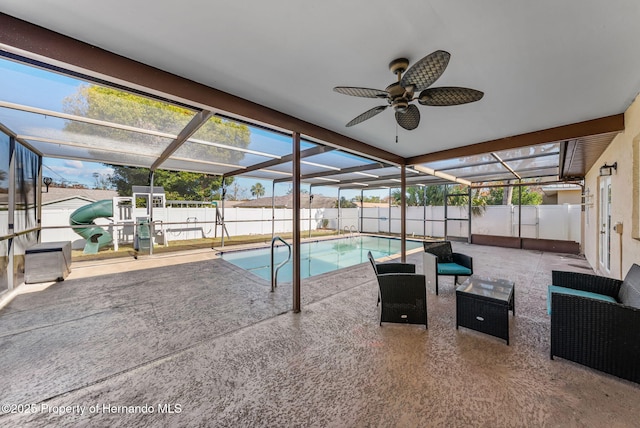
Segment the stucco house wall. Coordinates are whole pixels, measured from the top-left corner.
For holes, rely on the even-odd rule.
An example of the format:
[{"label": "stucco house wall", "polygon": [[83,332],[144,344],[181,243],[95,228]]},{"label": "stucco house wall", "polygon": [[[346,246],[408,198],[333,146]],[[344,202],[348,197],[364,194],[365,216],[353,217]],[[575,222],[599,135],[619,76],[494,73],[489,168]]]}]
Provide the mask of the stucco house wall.
[{"label": "stucco house wall", "polygon": [[[616,137],[585,176],[585,191],[587,195],[585,218],[584,253],[589,263],[598,273],[616,278],[623,278],[634,262],[640,264],[640,146],[640,96],[637,97],[625,113],[625,130]],[[599,266],[600,206],[599,187],[600,183],[599,168],[606,163],[610,165],[617,161],[617,169],[611,176],[611,225],[622,222],[622,235],[611,230],[611,267],[610,272],[603,271]]]},{"label": "stucco house wall", "polygon": [[557,205],[568,204],[581,204],[581,196],[582,192],[579,188],[578,190],[566,190],[558,191],[557,196]]}]

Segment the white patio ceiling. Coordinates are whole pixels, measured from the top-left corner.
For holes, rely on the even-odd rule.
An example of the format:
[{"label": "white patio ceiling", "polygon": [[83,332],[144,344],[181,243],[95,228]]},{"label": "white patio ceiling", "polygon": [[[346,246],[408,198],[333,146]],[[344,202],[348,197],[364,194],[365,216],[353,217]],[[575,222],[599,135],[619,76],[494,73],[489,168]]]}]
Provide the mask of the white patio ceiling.
[{"label": "white patio ceiling", "polygon": [[[189,3],[146,1],[114,1],[102,4],[98,11],[92,2],[35,0],[29,1],[0,0],[1,12],[196,82],[201,83],[396,155],[408,162],[472,181],[514,178],[490,152],[504,160],[522,176],[557,176],[562,152],[580,144],[580,138],[606,134],[605,143],[614,135],[609,128],[595,126],[594,134],[569,136],[559,141],[545,130],[622,114],[640,90],[640,61],[635,44],[640,38],[640,3],[634,0],[541,2],[465,1],[457,2],[408,0],[401,3],[360,0],[346,2],[252,1],[234,2],[220,1]],[[8,99],[6,90],[0,88],[0,122],[47,156],[63,156],[134,165],[193,170],[222,175],[285,156],[291,151],[280,147],[274,134],[270,151],[249,147],[237,163],[208,159],[190,159],[177,151],[165,159],[159,159],[189,121],[169,130],[156,130],[154,145],[142,148],[135,137],[140,130],[130,130],[133,146],[127,148],[127,141],[75,140],[38,125],[37,117],[51,121],[77,120],[47,115],[47,108],[29,100]],[[331,91],[336,85],[359,86],[382,89],[395,80],[386,65],[397,57],[408,57],[412,63],[439,48],[452,53],[448,68],[434,86],[463,86],[478,89],[486,94],[480,102],[454,107],[419,107],[423,118],[417,130],[407,131],[397,127],[390,110],[348,129],[344,123],[381,102],[374,99],[348,97]],[[308,182],[394,183],[395,167],[378,168],[377,160],[354,160],[343,152],[329,151],[304,159],[302,174]],[[124,82],[103,74],[102,79],[152,93],[194,107],[194,117],[202,110],[250,121],[254,118],[168,94],[157,94],[157,88],[140,86],[140,82]],[[493,141],[543,131],[530,147],[512,153]],[[367,170],[331,175],[319,165],[340,165],[341,169],[358,167],[365,163],[377,167],[377,177],[361,176]],[[291,168],[286,163],[250,172],[252,176],[269,179],[283,178]],[[0,37],[0,50],[47,62],[47,58],[12,46]],[[464,159],[464,164],[438,163],[449,158]],[[309,136],[307,148],[324,141]],[[423,174],[409,173],[407,181],[417,180]],[[200,144],[196,134],[186,144]],[[81,145],[93,144],[91,152]],[[86,74],[97,77],[95,69]]]}]

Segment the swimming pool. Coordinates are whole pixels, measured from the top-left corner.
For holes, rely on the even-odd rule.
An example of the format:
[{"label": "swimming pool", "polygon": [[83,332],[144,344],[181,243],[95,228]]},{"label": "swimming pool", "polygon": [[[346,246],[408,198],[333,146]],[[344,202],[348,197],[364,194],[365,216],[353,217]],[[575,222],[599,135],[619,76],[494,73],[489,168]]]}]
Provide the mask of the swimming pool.
[{"label": "swimming pool", "polygon": [[[354,236],[351,237],[301,243],[301,279],[369,261],[367,257],[368,250],[372,252],[375,259],[400,252],[400,240],[393,238],[366,236]],[[220,252],[221,258],[266,280],[271,281],[270,259],[271,255],[269,247],[255,250]],[[292,282],[292,265],[291,261],[278,271],[278,282]],[[280,245],[275,248],[274,258],[276,266],[287,258],[288,250],[286,246]],[[421,247],[423,242],[406,240],[406,247],[407,251]]]}]

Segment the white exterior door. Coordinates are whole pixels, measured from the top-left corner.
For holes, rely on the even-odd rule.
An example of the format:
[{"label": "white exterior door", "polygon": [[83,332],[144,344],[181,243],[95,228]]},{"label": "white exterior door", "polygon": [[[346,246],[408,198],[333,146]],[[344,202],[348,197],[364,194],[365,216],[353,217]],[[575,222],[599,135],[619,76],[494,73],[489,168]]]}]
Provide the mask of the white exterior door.
[{"label": "white exterior door", "polygon": [[610,254],[611,240],[611,180],[609,176],[600,177],[599,198],[599,234],[600,238],[599,243],[599,267],[602,273],[606,275],[610,274],[610,264],[611,258]]}]

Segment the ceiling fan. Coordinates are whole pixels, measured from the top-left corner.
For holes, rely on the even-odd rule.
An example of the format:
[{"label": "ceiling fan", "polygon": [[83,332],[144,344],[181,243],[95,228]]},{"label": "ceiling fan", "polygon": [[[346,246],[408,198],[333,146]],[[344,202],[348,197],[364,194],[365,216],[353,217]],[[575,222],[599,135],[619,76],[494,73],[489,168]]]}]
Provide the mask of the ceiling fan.
[{"label": "ceiling fan", "polygon": [[[447,106],[458,105],[478,101],[483,97],[484,93],[477,90],[460,87],[444,87],[428,88],[442,75],[448,64],[451,55],[447,51],[438,50],[421,59],[409,68],[409,60],[405,58],[396,59],[389,64],[389,70],[397,76],[397,81],[388,86],[385,90],[372,89],[368,88],[339,86],[334,88],[336,92],[347,95],[361,97],[386,99],[387,105],[377,106],[361,114],[346,124],[348,128],[375,116],[390,106],[394,108],[396,121],[403,129],[414,130],[420,123],[420,113],[416,105],[410,103],[415,100],[422,105],[435,106]],[[419,93],[418,97],[414,97],[414,93]]]}]

